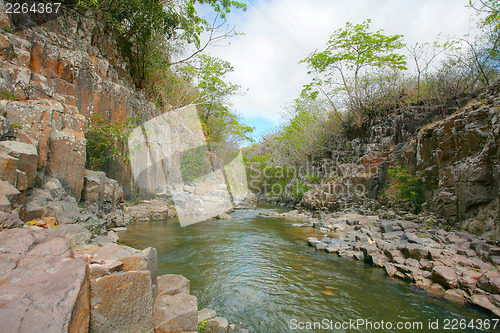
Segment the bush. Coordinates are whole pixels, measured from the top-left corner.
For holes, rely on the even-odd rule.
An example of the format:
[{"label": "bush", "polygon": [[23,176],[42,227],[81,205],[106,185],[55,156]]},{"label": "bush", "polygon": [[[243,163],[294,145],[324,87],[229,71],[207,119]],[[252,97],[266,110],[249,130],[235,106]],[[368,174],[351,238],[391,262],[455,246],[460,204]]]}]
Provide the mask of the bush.
[{"label": "bush", "polygon": [[392,184],[391,187],[395,194],[395,201],[402,200],[409,202],[414,209],[416,213],[421,212],[421,206],[423,202],[423,196],[424,186],[420,175],[412,175],[398,165],[396,168],[388,169],[388,175],[396,179],[397,179],[397,183]]},{"label": "bush", "polygon": [[127,164],[130,162],[129,155],[125,151],[127,137],[131,130],[135,128],[140,119],[138,118],[130,117],[124,122],[108,122],[101,115],[94,113],[87,125],[85,132],[85,137],[87,141],[86,148],[86,167],[91,170],[99,171],[104,163],[108,161],[109,157],[115,157]]}]

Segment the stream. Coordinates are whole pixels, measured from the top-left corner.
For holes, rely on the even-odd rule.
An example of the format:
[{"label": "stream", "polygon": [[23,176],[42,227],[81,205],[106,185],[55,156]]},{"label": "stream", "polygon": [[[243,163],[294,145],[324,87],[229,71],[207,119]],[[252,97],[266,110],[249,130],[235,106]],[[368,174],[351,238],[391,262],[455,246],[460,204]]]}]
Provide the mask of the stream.
[{"label": "stream", "polygon": [[[260,205],[258,209],[238,210],[231,214],[232,219],[208,221],[181,228],[175,219],[158,222],[137,223],[129,226],[127,231],[120,234],[120,243],[137,248],[155,247],[158,252],[159,274],[181,274],[191,280],[191,294],[197,296],[199,309],[210,308],[233,323],[244,322],[252,331],[262,333],[291,332],[444,332],[491,332],[500,330],[500,323],[496,329],[484,330],[476,328],[486,319],[491,320],[494,316],[470,306],[460,306],[439,298],[430,297],[423,291],[404,282],[390,278],[383,269],[322,252],[317,252],[306,244],[306,237],[320,235],[316,229],[290,227],[297,221],[259,216],[259,212],[285,210],[274,206]],[[313,322],[319,322],[327,326],[306,329]],[[401,325],[418,325],[406,329],[396,328],[397,323]],[[447,323],[457,330],[444,330]],[[429,329],[430,324],[437,325],[438,330]],[[464,323],[471,327],[463,329]],[[338,328],[331,331],[323,328]],[[353,328],[353,322],[360,325]]]}]

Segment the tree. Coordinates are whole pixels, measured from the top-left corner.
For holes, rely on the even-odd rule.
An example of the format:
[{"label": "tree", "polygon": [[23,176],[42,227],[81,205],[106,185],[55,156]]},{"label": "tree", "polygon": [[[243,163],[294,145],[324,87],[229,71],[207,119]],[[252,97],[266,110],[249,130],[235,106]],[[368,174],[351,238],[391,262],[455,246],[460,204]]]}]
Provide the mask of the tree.
[{"label": "tree", "polygon": [[[99,20],[105,23],[105,34],[111,33],[116,39],[123,55],[127,58],[131,66],[131,73],[137,87],[143,88],[147,80],[148,67],[153,63],[165,63],[170,64],[167,54],[161,62],[151,62],[152,56],[159,56],[158,52],[153,53],[150,51],[157,49],[156,45],[169,41],[179,41],[193,45],[198,49],[204,49],[207,45],[201,46],[200,36],[203,32],[216,30],[220,25],[211,24],[197,14],[195,4],[209,4],[222,19],[234,8],[246,8],[245,4],[231,0],[189,0],[185,1],[179,0],[79,0],[77,8],[83,12],[89,9],[93,11]],[[217,40],[220,36],[210,36]],[[197,49],[194,53],[199,53]]]},{"label": "tree", "polygon": [[[359,78],[363,70],[370,67],[385,67],[401,69],[406,69],[404,56],[392,52],[401,48],[405,45],[401,41],[402,35],[394,35],[390,36],[384,35],[382,29],[375,32],[369,31],[371,21],[369,19],[360,24],[353,24],[348,22],[345,27],[337,30],[332,34],[327,44],[326,50],[320,52],[316,50],[315,52],[301,62],[306,62],[311,70],[309,73],[316,75],[313,79],[314,83],[320,85],[325,82],[330,84],[339,85],[331,77],[336,73],[340,75],[341,82],[340,84],[348,96],[351,106],[356,106],[359,101]],[[354,87],[351,87],[349,80],[349,74],[352,74]],[[321,79],[322,74],[327,80]]]},{"label": "tree", "polygon": [[208,55],[201,55],[199,58],[199,68],[192,67],[199,94],[198,103],[201,121],[205,129],[206,135],[209,141],[213,143],[232,143],[236,145],[245,140],[252,141],[249,135],[253,130],[253,128],[242,124],[237,114],[230,110],[229,98],[239,92],[240,86],[225,81],[225,75],[234,70],[230,63],[221,59],[215,58]]},{"label": "tree", "polygon": [[451,48],[455,44],[452,42],[446,42],[443,44],[439,44],[438,42],[430,43],[418,43],[418,42],[413,45],[409,46],[407,45],[406,47],[415,65],[417,73],[417,94],[416,98],[418,102],[420,100],[422,75],[426,73],[429,69],[431,64],[437,57]]}]

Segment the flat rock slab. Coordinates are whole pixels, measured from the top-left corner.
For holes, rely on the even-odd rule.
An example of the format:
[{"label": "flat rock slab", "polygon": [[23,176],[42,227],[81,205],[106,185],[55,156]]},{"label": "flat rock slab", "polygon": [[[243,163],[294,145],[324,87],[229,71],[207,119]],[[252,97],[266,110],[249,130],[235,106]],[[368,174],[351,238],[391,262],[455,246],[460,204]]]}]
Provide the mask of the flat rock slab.
[{"label": "flat rock slab", "polygon": [[154,308],[154,325],[156,333],[178,332],[185,331],[196,331],[198,326],[197,297],[182,293],[181,293],[174,295],[159,295],[156,300]]},{"label": "flat rock slab", "polygon": [[190,281],[182,275],[166,274],[158,277],[158,295],[173,295],[181,293],[189,294],[190,288]]},{"label": "flat rock slab", "polygon": [[91,280],[91,300],[92,298],[91,310],[90,331],[98,333],[110,333],[114,332],[131,333],[153,332],[153,299],[149,271],[130,271],[106,276]]},{"label": "flat rock slab", "polygon": [[215,310],[205,308],[199,311],[198,312],[198,323],[212,319],[216,317],[217,315]]},{"label": "flat rock slab", "polygon": [[[90,297],[89,274],[85,260],[72,258],[71,246],[66,240],[43,231],[36,232],[19,229],[0,232],[0,296],[0,321],[3,332],[84,332],[88,330],[90,310]],[[54,255],[49,255],[53,251]]]}]

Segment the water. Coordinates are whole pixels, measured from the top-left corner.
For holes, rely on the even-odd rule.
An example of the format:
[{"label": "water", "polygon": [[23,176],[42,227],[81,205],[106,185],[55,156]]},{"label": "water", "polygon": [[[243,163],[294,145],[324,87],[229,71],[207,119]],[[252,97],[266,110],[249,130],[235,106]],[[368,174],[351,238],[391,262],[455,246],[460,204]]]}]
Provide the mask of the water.
[{"label": "water", "polygon": [[[493,320],[492,316],[475,308],[456,305],[445,300],[430,297],[424,292],[405,283],[388,277],[384,270],[322,252],[316,252],[305,244],[305,238],[315,234],[315,230],[291,227],[294,221],[258,216],[259,212],[279,209],[267,207],[262,207],[256,210],[240,210],[231,214],[232,219],[203,222],[183,228],[173,219],[167,221],[136,224],[129,226],[128,230],[120,235],[120,243],[141,249],[151,246],[157,248],[159,257],[159,274],[181,274],[191,280],[191,294],[197,296],[199,309],[210,308],[233,323],[243,322],[254,331],[264,333],[289,332],[328,332],[322,328],[298,330],[299,324],[305,327],[313,322],[323,322],[328,328],[345,323],[344,328],[350,321],[363,320],[372,323],[360,325],[357,329],[339,329],[334,332],[443,332],[446,321],[455,320],[470,324],[472,319],[476,328],[459,329],[457,324],[455,332],[485,332],[477,327],[481,320]],[[387,322],[396,323],[401,322],[407,325],[422,325],[422,330],[417,326],[412,329],[388,329]],[[429,329],[429,321],[438,323],[439,330]],[[500,331],[500,323],[496,330],[489,331]]]}]

